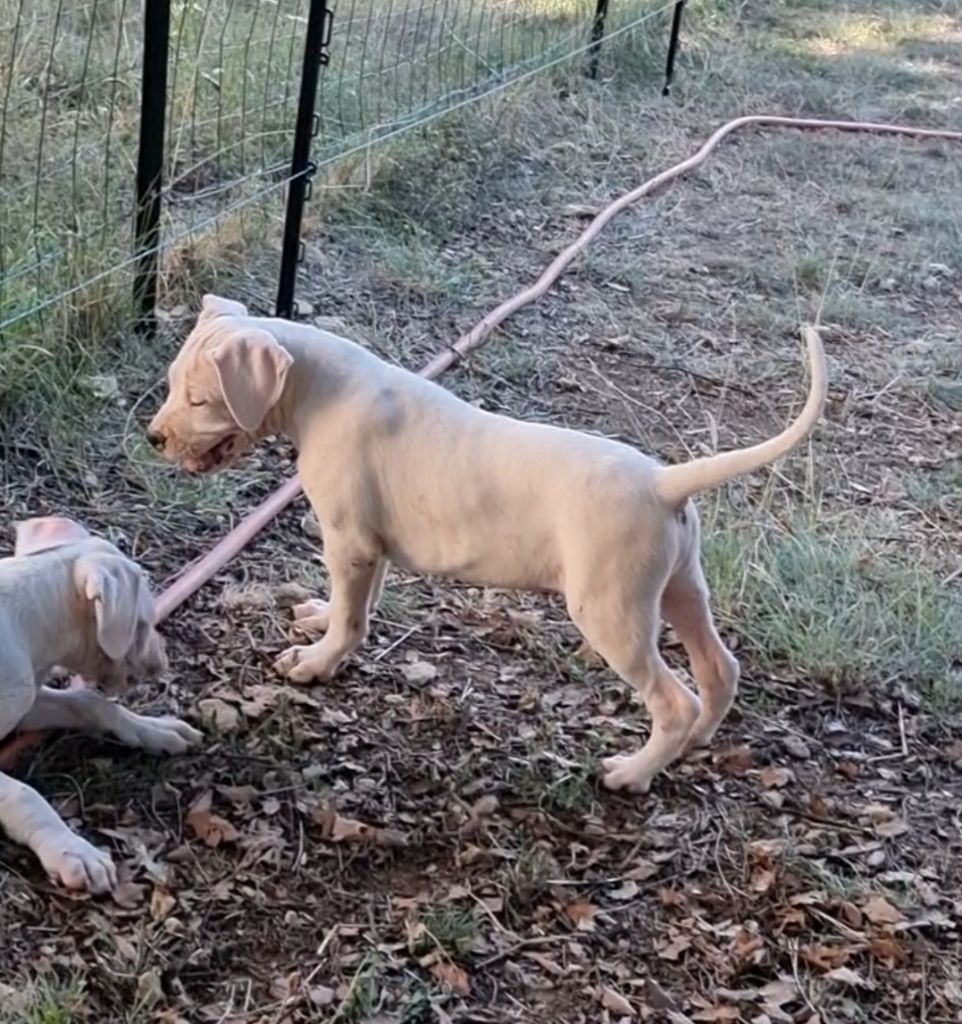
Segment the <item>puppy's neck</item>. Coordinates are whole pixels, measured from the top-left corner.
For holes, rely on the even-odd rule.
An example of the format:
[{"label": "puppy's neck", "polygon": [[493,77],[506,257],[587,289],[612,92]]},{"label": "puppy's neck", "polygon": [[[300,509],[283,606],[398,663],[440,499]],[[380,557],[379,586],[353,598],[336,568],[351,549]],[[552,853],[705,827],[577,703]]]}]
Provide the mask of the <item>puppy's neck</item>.
[{"label": "puppy's neck", "polygon": [[258,439],[273,435],[284,435],[300,450],[305,435],[318,431],[318,423],[330,414],[357,382],[356,364],[367,355],[358,345],[324,331],[304,325],[285,324],[284,332],[273,331],[277,342],[293,357],[281,397],[262,423],[257,433]]},{"label": "puppy's neck", "polygon": [[87,636],[84,622],[85,608],[73,582],[73,559],[63,557],[54,551],[17,559],[9,558],[0,560],[0,612],[16,631],[20,642],[27,648],[34,674],[40,677],[56,665],[72,666],[85,657]]}]

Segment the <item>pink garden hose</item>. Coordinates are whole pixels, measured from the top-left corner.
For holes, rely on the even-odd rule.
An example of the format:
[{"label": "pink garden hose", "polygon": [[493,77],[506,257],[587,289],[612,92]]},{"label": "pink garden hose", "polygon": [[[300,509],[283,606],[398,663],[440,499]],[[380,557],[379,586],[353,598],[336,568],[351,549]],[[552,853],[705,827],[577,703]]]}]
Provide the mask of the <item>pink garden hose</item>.
[{"label": "pink garden hose", "polygon": [[[533,284],[502,303],[448,348],[439,352],[418,372],[429,380],[440,376],[466,354],[484,343],[493,331],[511,315],[545,294],[570,264],[618,213],[677,178],[700,166],[725,137],[739,129],[750,126],[790,128],[908,136],[918,138],[944,139],[962,142],[962,132],[882,123],[807,119],[767,115],[750,115],[731,120],[714,132],[695,154],[660,173],[614,201],[598,214],[576,240],[561,252]],[[184,569],[158,598],[158,615],[161,620],[168,616],[246,547],[257,534],[301,493],[300,483],[295,475],[257,507],[207,553]],[[9,769],[22,751],[40,743],[43,733],[21,733],[0,747],[0,770]]]}]

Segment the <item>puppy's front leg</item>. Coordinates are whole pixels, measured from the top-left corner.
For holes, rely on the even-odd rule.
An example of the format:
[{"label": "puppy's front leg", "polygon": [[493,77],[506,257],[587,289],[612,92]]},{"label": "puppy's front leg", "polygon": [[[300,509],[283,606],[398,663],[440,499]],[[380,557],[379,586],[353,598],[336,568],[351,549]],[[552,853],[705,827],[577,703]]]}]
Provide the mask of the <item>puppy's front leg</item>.
[{"label": "puppy's front leg", "polygon": [[333,677],[344,658],[357,649],[367,636],[369,613],[375,592],[382,583],[386,566],[383,558],[370,552],[370,545],[337,543],[333,548],[329,540],[326,560],[331,580],[331,594],[326,635],[316,644],[294,646],[285,651],[275,664],[275,668],[294,682],[326,681]]},{"label": "puppy's front leg", "polygon": [[51,878],[70,889],[101,893],[108,892],[117,885],[117,874],[110,857],[70,830],[53,809],[37,792],[20,782],[0,773],[0,824],[11,839],[32,849]]},{"label": "puppy's front leg", "polygon": [[153,753],[182,754],[202,740],[202,734],[187,723],[170,716],[151,717],[139,715],[118,704],[106,699],[103,695],[91,689],[63,690],[42,687],[37,694],[36,701],[21,723],[22,729],[67,729],[90,733],[107,733],[113,735],[123,744]]},{"label": "puppy's front leg", "polygon": [[[294,627],[295,631],[307,634],[323,634],[328,630],[330,623],[330,603],[316,598],[293,606]],[[388,560],[381,558],[378,562],[368,602],[368,617],[373,616],[382,595],[388,567]]]}]

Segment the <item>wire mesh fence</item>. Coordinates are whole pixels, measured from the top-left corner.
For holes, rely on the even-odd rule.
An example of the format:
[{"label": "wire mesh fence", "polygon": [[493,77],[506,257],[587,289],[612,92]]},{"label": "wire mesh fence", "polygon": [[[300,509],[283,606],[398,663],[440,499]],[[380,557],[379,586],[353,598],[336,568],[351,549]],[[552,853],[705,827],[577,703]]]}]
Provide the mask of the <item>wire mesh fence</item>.
[{"label": "wire mesh fence", "polygon": [[401,0],[380,4],[367,0],[350,0],[336,4],[332,48],[340,58],[324,75],[319,103],[322,119],[322,155],[347,139],[377,139],[530,74],[590,50],[596,18],[603,11],[610,36],[638,26],[675,4],[652,0],[623,0],[600,4],[595,0]]},{"label": "wire mesh fence", "polygon": [[[104,327],[107,309],[129,315],[134,272],[139,267],[134,226],[139,203],[137,168],[146,141],[163,150],[153,190],[163,212],[154,249],[167,250],[232,218],[259,213],[259,238],[281,221],[290,180],[392,137],[543,70],[584,55],[597,37],[599,11],[607,10],[606,37],[642,32],[663,36],[673,3],[657,0],[389,0],[0,0],[0,343],[5,354],[40,315],[95,331]],[[313,115],[311,164],[291,170],[296,135],[304,126],[300,87],[306,63],[322,56],[304,52],[309,17],[323,7],[330,63],[322,72],[316,96],[307,96]],[[160,2],[169,34],[162,125],[143,121],[146,60],[164,41],[149,30],[151,5]]]}]

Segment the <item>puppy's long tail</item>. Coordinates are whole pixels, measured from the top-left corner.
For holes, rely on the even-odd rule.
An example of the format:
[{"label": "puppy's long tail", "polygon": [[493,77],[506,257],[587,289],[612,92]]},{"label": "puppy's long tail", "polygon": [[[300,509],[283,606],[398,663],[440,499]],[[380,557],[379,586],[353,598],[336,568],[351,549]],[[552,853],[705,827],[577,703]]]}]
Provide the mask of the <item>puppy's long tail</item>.
[{"label": "puppy's long tail", "polygon": [[676,508],[696,494],[714,489],[739,476],[747,474],[769,464],[804,440],[821,417],[827,393],[827,377],[825,356],[819,332],[813,327],[806,325],[802,328],[802,335],[806,343],[811,379],[808,399],[801,413],[783,432],[768,440],[751,447],[695,459],[686,463],[660,468],[655,482],[656,492],[668,507]]}]

